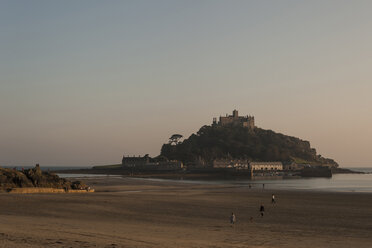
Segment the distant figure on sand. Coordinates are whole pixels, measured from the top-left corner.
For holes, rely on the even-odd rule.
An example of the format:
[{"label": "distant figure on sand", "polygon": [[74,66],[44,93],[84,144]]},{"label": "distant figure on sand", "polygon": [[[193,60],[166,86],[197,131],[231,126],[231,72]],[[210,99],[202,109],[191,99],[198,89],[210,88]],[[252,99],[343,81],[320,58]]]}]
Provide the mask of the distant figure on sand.
[{"label": "distant figure on sand", "polygon": [[236,217],[234,213],[231,213],[230,220],[230,224],[233,225],[234,225],[236,221]]},{"label": "distant figure on sand", "polygon": [[262,218],[264,215],[264,210],[265,212],[264,207],[262,203],[260,207],[260,213]]},{"label": "distant figure on sand", "polygon": [[264,190],[265,187],[265,184],[262,185]]},{"label": "distant figure on sand", "polygon": [[272,204],[275,204],[276,203],[275,199],[275,195],[273,193],[272,196]]}]

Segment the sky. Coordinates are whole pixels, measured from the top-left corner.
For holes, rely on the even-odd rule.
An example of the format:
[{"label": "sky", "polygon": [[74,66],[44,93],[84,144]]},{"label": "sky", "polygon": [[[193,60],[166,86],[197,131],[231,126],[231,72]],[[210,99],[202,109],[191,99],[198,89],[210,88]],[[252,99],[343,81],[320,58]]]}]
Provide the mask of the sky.
[{"label": "sky", "polygon": [[203,125],[212,124],[212,118],[237,110],[242,115],[254,115],[257,126],[310,141],[319,154],[335,159],[343,167],[372,166],[371,150],[372,146],[372,1],[315,0],[309,1],[270,1],[168,0],[102,1],[86,0],[44,1],[0,0],[0,165],[23,166],[39,163],[43,166],[86,166],[119,163],[123,155],[158,155],[162,146],[174,132],[188,137]]}]

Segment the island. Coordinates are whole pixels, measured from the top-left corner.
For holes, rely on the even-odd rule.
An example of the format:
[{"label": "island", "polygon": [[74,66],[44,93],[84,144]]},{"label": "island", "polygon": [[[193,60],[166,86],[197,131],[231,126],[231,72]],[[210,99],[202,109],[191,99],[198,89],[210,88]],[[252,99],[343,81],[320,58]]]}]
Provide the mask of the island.
[{"label": "island", "polygon": [[151,157],[147,154],[142,156],[123,156],[121,164],[94,166],[90,169],[78,170],[65,170],[59,172],[68,173],[79,173],[125,175],[142,177],[183,178],[219,177],[228,178],[235,177],[273,176],[320,177],[331,177],[333,173],[352,173],[352,171],[341,169],[336,161],[318,154],[315,148],[311,147],[310,142],[299,138],[256,127],[254,115],[239,116],[238,111],[234,110],[232,114],[213,119],[212,124],[203,126],[195,133],[184,139],[182,134],[172,134],[167,143],[162,145],[160,153],[157,157]]}]

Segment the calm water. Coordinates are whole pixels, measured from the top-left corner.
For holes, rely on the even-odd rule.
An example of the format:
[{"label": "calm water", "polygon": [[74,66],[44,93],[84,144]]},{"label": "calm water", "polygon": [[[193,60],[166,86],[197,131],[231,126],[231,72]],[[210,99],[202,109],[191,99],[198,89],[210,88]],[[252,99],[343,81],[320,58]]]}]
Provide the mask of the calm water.
[{"label": "calm water", "polygon": [[[89,169],[92,167],[84,166],[86,167],[76,166],[69,166],[71,167],[63,166],[40,166],[41,170],[44,171],[54,171],[61,170],[84,169]],[[24,169],[28,169],[35,168],[35,166],[1,166],[4,168],[9,168],[13,169],[14,168],[18,170]]]},{"label": "calm water", "polygon": [[[338,192],[372,192],[372,167],[364,168],[349,168],[353,170],[364,172],[370,174],[337,174],[330,178],[312,178],[290,179],[284,179],[262,180],[258,178],[254,180],[236,180],[232,181],[222,180],[209,181],[187,180],[182,180],[183,183],[212,184],[234,184],[248,187],[249,183],[254,188],[262,188],[262,184],[265,184],[265,189],[280,189],[303,190],[329,191]],[[92,177],[119,177],[117,176],[113,176],[90,174],[59,174],[59,176],[68,178],[73,177],[77,178]],[[88,167],[69,167],[71,168],[63,167],[42,167],[43,170],[49,170],[51,171],[63,169],[71,169],[90,168]],[[181,180],[155,179],[137,179],[140,180],[165,181],[179,182]]]},{"label": "calm water", "polygon": [[[372,192],[372,168],[350,168],[356,171],[366,172],[370,174],[337,174],[330,178],[311,178],[289,179],[280,179],[260,180],[258,177],[253,180],[214,180],[203,181],[197,180],[181,180],[159,179],[147,179],[139,178],[136,180],[165,181],[180,182],[194,184],[233,184],[247,187],[250,185],[254,188],[262,188],[262,185],[265,184],[265,189],[279,189],[302,190],[322,191],[343,192]],[[61,177],[76,177],[80,178],[89,177],[117,177],[119,176],[114,176],[87,174],[83,175],[75,174],[60,174]]]},{"label": "calm water", "polygon": [[[372,168],[351,168],[357,171],[362,171],[371,174],[337,174],[330,178],[311,178],[289,179],[281,179],[261,180],[256,178],[253,180],[212,180],[205,181],[195,180],[181,180],[159,179],[148,179],[138,178],[135,180],[144,180],[165,182],[163,181],[180,182],[194,184],[232,184],[247,187],[250,185],[254,188],[262,188],[262,184],[265,184],[265,189],[278,189],[301,190],[323,191],[340,192],[368,192],[372,193]],[[60,174],[61,177],[77,177],[83,179],[86,177],[121,177],[116,175],[114,176],[88,174],[84,175],[78,174]]]},{"label": "calm water", "polygon": [[[280,179],[262,180],[255,178],[255,180],[236,180],[232,181],[228,180],[204,181],[192,180],[183,180],[181,182],[203,184],[232,184],[247,187],[250,185],[254,188],[262,188],[264,183],[266,190],[274,189],[293,190],[305,190],[318,191],[341,192],[359,192],[372,193],[372,174],[337,174],[330,178],[310,178],[288,179]],[[155,179],[138,179],[141,180],[164,181],[171,181],[175,182],[181,180]]]},{"label": "calm water", "polygon": [[[182,180],[182,182],[190,183],[213,184],[233,184],[247,187],[250,185],[254,188],[262,188],[262,185],[265,184],[265,189],[276,189],[299,190],[324,191],[335,192],[357,192],[372,193],[372,168],[350,168],[356,171],[366,172],[370,174],[337,174],[330,178],[310,178],[288,179],[280,179],[262,180],[258,179],[250,180],[239,180],[229,181],[223,180],[209,181],[187,180]],[[137,179],[140,180],[165,181],[171,181],[176,182],[181,180],[155,179]]]},{"label": "calm water", "polygon": [[263,182],[265,185],[265,189],[282,189],[305,190],[327,191],[342,192],[372,192],[372,174],[337,174],[330,178],[309,178],[293,179],[271,180],[253,181],[256,185],[262,187]]},{"label": "calm water", "polygon": [[77,178],[81,179],[88,178],[94,178],[111,177],[124,177],[120,175],[113,175],[97,174],[71,174],[57,173],[58,176],[64,178]]}]

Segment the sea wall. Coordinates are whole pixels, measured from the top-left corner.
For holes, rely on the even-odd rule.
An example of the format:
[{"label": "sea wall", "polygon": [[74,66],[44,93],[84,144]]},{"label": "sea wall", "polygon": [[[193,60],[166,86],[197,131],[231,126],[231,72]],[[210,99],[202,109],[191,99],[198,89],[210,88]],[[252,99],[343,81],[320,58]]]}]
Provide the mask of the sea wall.
[{"label": "sea wall", "polygon": [[332,172],[330,168],[326,167],[317,167],[315,168],[304,168],[301,172],[301,176],[304,177],[326,177],[328,178],[332,177]]}]

